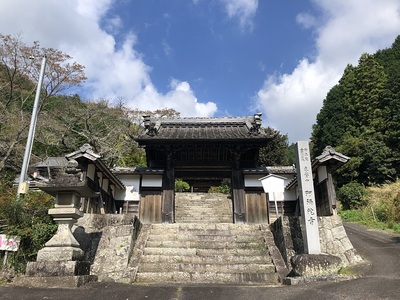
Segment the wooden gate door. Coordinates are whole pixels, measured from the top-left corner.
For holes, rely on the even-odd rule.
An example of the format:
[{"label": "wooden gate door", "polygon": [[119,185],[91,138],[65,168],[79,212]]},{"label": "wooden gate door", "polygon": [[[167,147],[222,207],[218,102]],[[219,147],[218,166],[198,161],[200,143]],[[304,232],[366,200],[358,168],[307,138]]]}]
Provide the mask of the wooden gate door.
[{"label": "wooden gate door", "polygon": [[147,191],[141,193],[141,198],[139,210],[139,218],[142,223],[162,223],[162,196],[160,191]]},{"label": "wooden gate door", "polygon": [[246,218],[247,224],[252,224],[269,223],[268,207],[268,203],[266,195],[264,192],[250,191],[246,191],[245,202]]}]

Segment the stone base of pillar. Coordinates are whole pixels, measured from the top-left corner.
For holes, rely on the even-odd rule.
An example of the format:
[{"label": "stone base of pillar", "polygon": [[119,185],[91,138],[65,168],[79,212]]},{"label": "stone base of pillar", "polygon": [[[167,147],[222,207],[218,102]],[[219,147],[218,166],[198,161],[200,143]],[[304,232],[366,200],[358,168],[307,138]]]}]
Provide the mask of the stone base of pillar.
[{"label": "stone base of pillar", "polygon": [[37,257],[37,261],[47,261],[51,262],[64,261],[78,261],[82,260],[84,255],[84,251],[77,247],[73,247],[68,246],[64,247],[46,247],[38,251]]},{"label": "stone base of pillar", "polygon": [[35,287],[58,288],[71,288],[78,287],[88,282],[97,281],[97,276],[93,275],[90,275],[90,263],[81,261],[37,261],[35,262],[29,262],[27,265],[25,276],[18,277],[14,280],[14,284],[22,286]]},{"label": "stone base of pillar", "polygon": [[82,261],[38,261],[36,262],[30,262],[27,264],[26,273],[24,273],[28,276],[40,277],[53,276],[71,276],[86,275],[90,275],[90,263]]},{"label": "stone base of pillar", "polygon": [[26,276],[16,277],[13,282],[13,285],[28,287],[35,288],[75,288],[83,285],[89,282],[93,282],[97,281],[97,276],[93,275],[81,275],[77,276],[50,276],[36,277]]}]

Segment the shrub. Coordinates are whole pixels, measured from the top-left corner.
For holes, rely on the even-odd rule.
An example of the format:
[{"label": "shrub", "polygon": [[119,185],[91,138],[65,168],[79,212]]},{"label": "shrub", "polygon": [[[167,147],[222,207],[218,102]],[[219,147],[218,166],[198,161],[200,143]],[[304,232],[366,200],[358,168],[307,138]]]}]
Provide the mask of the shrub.
[{"label": "shrub", "polygon": [[27,261],[35,261],[38,250],[44,247],[44,244],[53,236],[57,229],[57,225],[48,214],[48,209],[53,207],[54,203],[53,197],[41,192],[35,191],[31,191],[19,200],[16,200],[15,195],[7,201],[0,201],[0,217],[7,226],[5,232],[6,234],[20,236],[20,245],[19,249],[14,255],[10,257],[10,263],[14,268],[16,272],[24,272]]},{"label": "shrub", "polygon": [[343,207],[346,210],[358,208],[364,205],[365,203],[366,190],[364,186],[361,184],[354,181],[344,185],[338,190],[337,195],[337,196]]},{"label": "shrub", "polygon": [[181,179],[176,179],[175,182],[175,191],[178,192],[188,191],[190,189],[190,185],[186,182]]},{"label": "shrub", "polygon": [[220,186],[211,186],[209,190],[207,191],[210,193],[219,193],[228,194],[228,196],[231,192],[231,186],[230,179],[223,179]]}]

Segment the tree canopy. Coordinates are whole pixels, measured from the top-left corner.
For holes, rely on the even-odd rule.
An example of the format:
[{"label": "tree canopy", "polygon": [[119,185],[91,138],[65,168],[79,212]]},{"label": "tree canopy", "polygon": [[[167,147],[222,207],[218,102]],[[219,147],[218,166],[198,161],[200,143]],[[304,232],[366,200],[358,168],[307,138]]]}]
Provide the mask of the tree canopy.
[{"label": "tree canopy", "polygon": [[326,145],[331,145],[344,154],[351,157],[350,162],[338,171],[337,180],[340,186],[352,180],[365,185],[379,184],[397,179],[397,175],[400,170],[400,122],[400,35],[390,48],[379,51],[373,55],[365,53],[361,55],[357,66],[348,65],[340,81],[328,92],[313,128],[312,137],[314,155],[318,155]]}]

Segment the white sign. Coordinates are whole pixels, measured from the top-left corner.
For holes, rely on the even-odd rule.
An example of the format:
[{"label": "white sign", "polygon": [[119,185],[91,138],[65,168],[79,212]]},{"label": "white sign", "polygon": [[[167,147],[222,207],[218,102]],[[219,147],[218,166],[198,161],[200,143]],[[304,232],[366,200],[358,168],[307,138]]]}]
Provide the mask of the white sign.
[{"label": "white sign", "polygon": [[284,183],[285,177],[278,176],[278,175],[271,174],[269,175],[259,179],[262,183],[263,188],[265,193],[269,193],[269,200],[275,201],[274,202],[276,214],[277,219],[279,216],[277,201],[283,201],[284,199]]},{"label": "white sign", "polygon": [[305,252],[309,254],[319,254],[321,253],[316,205],[314,190],[312,170],[309,149],[309,145],[307,141],[299,141],[296,145],[296,154],[298,186],[300,197],[300,206],[302,218],[302,230],[305,248]]},{"label": "white sign", "polygon": [[17,251],[19,247],[20,242],[20,238],[17,236],[9,236],[2,234],[0,236],[0,250],[7,251]]}]

